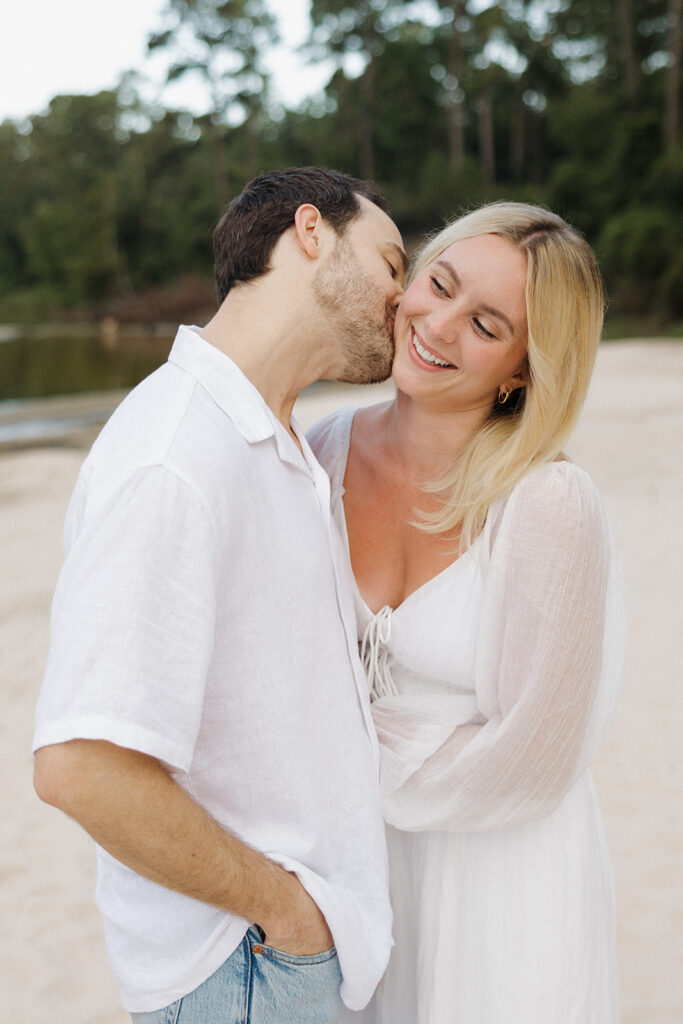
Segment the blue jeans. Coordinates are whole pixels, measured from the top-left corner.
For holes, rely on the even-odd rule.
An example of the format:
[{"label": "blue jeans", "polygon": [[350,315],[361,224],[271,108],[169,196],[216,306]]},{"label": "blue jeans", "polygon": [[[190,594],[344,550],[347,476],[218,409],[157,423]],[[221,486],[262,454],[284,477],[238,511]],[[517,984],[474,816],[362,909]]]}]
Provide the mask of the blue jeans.
[{"label": "blue jeans", "polygon": [[262,937],[256,927],[251,927],[236,950],[218,970],[195,990],[169,1006],[153,1012],[132,1014],[133,1024],[335,1024],[341,1005],[339,990],[341,975],[335,948],[310,956],[293,956],[262,944]]}]

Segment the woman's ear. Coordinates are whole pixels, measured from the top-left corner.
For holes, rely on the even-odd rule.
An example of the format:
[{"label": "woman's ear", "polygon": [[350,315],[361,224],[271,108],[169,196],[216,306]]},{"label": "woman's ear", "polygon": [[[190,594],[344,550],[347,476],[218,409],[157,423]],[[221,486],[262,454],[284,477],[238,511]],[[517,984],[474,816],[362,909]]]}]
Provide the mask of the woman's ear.
[{"label": "woman's ear", "polygon": [[302,251],[311,259],[317,259],[320,254],[323,219],[318,209],[313,204],[303,204],[296,210],[294,221],[295,236],[298,244]]},{"label": "woman's ear", "polygon": [[525,386],[529,383],[530,377],[527,357],[525,357],[523,363],[516,373],[512,375],[500,385],[501,389],[510,392]]}]

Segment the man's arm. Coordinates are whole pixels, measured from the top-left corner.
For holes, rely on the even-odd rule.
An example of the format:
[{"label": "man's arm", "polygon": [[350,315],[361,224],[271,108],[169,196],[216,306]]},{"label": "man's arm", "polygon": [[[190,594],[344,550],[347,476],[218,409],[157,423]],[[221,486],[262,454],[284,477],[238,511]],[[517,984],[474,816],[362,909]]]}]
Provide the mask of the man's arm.
[{"label": "man's arm", "polygon": [[107,852],[137,873],[161,885],[259,924],[265,930],[268,944],[295,955],[315,954],[332,946],[332,937],[322,914],[296,877],[223,830],[172,778],[158,761],[141,753],[102,741],[76,740],[41,748],[36,752],[34,782],[38,796],[76,820]]}]

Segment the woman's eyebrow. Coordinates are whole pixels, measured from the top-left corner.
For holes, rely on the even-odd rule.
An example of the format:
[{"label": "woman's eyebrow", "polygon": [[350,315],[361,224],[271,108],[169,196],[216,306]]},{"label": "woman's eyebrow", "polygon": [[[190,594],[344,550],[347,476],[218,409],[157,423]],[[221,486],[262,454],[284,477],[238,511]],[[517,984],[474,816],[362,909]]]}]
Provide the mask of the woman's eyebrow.
[{"label": "woman's eyebrow", "polygon": [[436,261],[436,265],[442,267],[446,272],[456,286],[456,287],[460,287],[461,283],[461,279],[451,264],[443,258]]},{"label": "woman's eyebrow", "polygon": [[[515,332],[513,325],[505,313],[494,307],[484,304],[480,306],[481,310],[498,319],[506,326],[512,336],[514,336]],[[456,287],[461,287],[461,280],[454,267],[447,260],[441,259],[436,261],[436,265],[444,269]]]},{"label": "woman's eyebrow", "polygon": [[481,306],[482,311],[502,321],[512,336],[514,336],[515,332],[513,325],[507,316],[501,311],[493,307],[486,305]]}]

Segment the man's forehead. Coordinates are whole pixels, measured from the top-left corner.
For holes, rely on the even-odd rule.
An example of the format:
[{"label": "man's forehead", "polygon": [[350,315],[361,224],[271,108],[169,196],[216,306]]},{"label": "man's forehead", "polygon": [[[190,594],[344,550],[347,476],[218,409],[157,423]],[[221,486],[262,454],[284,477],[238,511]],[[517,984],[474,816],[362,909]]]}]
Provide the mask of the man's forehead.
[{"label": "man's forehead", "polygon": [[360,217],[365,220],[375,219],[378,224],[391,225],[398,234],[398,229],[389,215],[373,202],[366,197],[360,194],[355,194],[359,201],[361,209]]},{"label": "man's forehead", "polygon": [[368,227],[376,235],[379,242],[385,242],[398,248],[403,254],[403,245],[401,235],[396,225],[390,216],[364,196],[358,195],[361,206],[361,213],[357,220],[358,223]]}]

